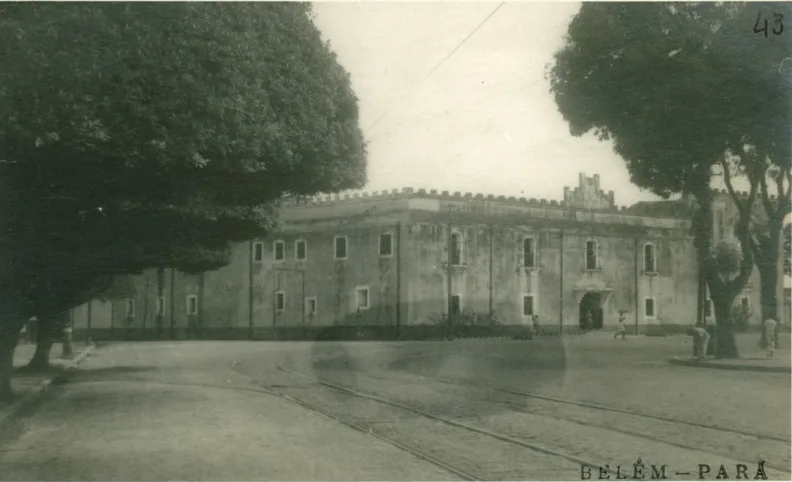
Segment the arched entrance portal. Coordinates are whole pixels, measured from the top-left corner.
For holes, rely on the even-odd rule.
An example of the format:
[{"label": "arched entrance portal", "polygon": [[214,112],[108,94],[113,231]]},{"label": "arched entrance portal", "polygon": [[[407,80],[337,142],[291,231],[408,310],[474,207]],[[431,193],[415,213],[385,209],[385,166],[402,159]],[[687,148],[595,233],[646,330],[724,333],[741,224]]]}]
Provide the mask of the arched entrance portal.
[{"label": "arched entrance portal", "polygon": [[[584,330],[591,329],[601,329],[603,325],[602,295],[598,292],[587,292],[582,298],[579,305],[580,307],[580,328]],[[588,326],[589,314],[591,314],[590,321],[590,326]]]}]

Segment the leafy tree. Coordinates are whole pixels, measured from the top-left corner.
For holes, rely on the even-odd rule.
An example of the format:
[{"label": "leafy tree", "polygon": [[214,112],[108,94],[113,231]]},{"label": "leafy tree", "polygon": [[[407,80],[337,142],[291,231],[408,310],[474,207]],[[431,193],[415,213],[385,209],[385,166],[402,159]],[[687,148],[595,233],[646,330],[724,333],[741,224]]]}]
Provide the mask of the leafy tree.
[{"label": "leafy tree", "polygon": [[[551,89],[573,135],[579,136],[592,131],[603,140],[612,140],[616,152],[625,159],[633,183],[665,198],[677,192],[694,198],[698,209],[692,220],[698,258],[715,306],[717,357],[738,357],[730,315],[732,303],[750,276],[754,262],[750,234],[750,212],[741,208],[734,234],[743,252],[737,276],[721,278],[712,245],[712,175],[730,155],[747,158],[754,149],[772,156],[784,155],[776,140],[788,138],[788,93],[781,85],[779,66],[788,53],[788,44],[779,36],[763,38],[752,32],[757,9],[770,13],[789,6],[727,3],[585,3],[569,25],[565,46],[557,52],[550,73]],[[747,160],[750,189],[744,201],[750,207],[757,201],[763,172]],[[766,130],[752,127],[756,123]]]},{"label": "leafy tree", "polygon": [[365,145],[358,124],[357,102],[348,77],[312,22],[310,4],[291,3],[83,3],[22,3],[7,5],[0,19],[0,60],[15,68],[0,70],[0,210],[0,227],[4,234],[0,256],[0,397],[9,397],[11,360],[22,321],[35,314],[46,321],[106,290],[115,275],[137,273],[146,268],[170,266],[191,270],[221,266],[229,243],[265,234],[275,224],[278,201],[284,197],[360,187],[365,181]]},{"label": "leafy tree", "polygon": [[792,224],[786,224],[783,231],[783,235],[784,265],[784,274],[787,276],[792,276]]},{"label": "leafy tree", "polygon": [[[772,145],[768,151],[761,151],[752,147],[741,156],[737,157],[735,162],[722,161],[722,171],[730,198],[742,216],[749,217],[751,221],[749,245],[753,254],[760,278],[761,320],[772,318],[780,320],[779,311],[778,289],[786,260],[784,242],[784,222],[792,210],[792,173],[790,173],[790,148],[792,141],[789,134],[785,137],[788,144],[786,149]],[[747,178],[750,183],[758,185],[758,196],[753,205],[749,204],[745,196],[734,189],[732,178],[736,175],[741,175]],[[792,89],[787,88],[787,98],[778,100],[792,106]],[[766,346],[765,331],[761,330],[760,345]]]}]

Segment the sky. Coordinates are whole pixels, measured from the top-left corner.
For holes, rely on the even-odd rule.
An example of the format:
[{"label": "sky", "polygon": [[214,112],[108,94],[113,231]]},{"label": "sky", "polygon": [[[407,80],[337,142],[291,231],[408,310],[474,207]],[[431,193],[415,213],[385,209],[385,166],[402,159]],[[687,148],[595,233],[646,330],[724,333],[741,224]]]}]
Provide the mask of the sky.
[{"label": "sky", "polygon": [[556,106],[545,72],[555,53],[562,45],[567,26],[580,7],[578,2],[506,3],[437,69],[432,72],[499,4],[485,2],[463,3],[329,3],[315,3],[316,24],[349,74],[359,101],[361,127],[368,143],[368,191],[406,187],[561,200],[564,186],[578,186],[578,172],[600,173],[602,190],[614,190],[618,206],[659,198],[632,185],[623,160],[613,152],[612,145],[590,135],[574,138]]}]

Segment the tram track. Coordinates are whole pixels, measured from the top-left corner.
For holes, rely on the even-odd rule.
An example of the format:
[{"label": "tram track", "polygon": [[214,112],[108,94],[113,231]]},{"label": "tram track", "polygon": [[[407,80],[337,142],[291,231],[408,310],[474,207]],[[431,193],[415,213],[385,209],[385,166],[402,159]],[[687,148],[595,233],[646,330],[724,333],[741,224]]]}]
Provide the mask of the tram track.
[{"label": "tram track", "polygon": [[[544,417],[634,437],[653,442],[692,451],[702,452],[721,457],[740,458],[741,454],[733,452],[726,453],[718,448],[707,447],[706,442],[723,439],[718,433],[738,436],[736,443],[719,443],[731,449],[760,442],[774,454],[785,454],[789,452],[790,440],[772,435],[734,429],[710,424],[693,422],[660,415],[644,413],[627,409],[547,396],[516,390],[500,388],[490,385],[455,381],[430,375],[429,379],[459,388],[468,388],[473,387],[527,399],[534,399],[546,403],[569,407],[589,413],[566,414],[548,413],[548,410],[525,408],[516,401],[490,401],[484,402],[525,414]],[[706,439],[704,444],[688,443],[675,434],[674,423],[704,431],[695,434],[695,437]],[[631,430],[622,426],[624,422],[636,422],[630,418],[649,420],[653,422],[653,430],[647,431]],[[620,415],[618,424],[588,420],[592,413],[604,412]],[[363,372],[361,375],[386,382],[395,381],[402,383],[419,383],[415,380],[407,381],[402,378],[381,376]],[[790,467],[766,461],[765,466],[788,474]],[[655,436],[656,431],[662,435]]]},{"label": "tram track", "polygon": [[[426,377],[448,385],[475,387],[537,400],[597,410],[623,414],[672,423],[674,423],[723,432],[727,432],[748,437],[753,437],[760,440],[772,440],[789,444],[791,439],[768,434],[725,427],[718,425],[679,419],[660,415],[646,413],[619,407],[613,407],[595,403],[552,397],[524,391],[505,388],[478,382],[461,381],[435,376]],[[438,350],[417,355],[419,358],[428,357],[442,352]],[[367,373],[366,376],[383,380],[392,379],[391,377],[384,377]]]},{"label": "tram track", "polygon": [[[313,388],[303,383],[296,384],[270,383],[254,379],[254,384],[289,401],[339,422],[355,430],[375,437],[466,480],[491,480],[524,479],[528,471],[545,469],[543,479],[551,478],[565,472],[564,481],[577,476],[581,466],[598,467],[596,462],[546,446],[493,431],[452,420],[408,405],[326,381],[312,375],[278,365],[274,367],[284,373],[310,380]],[[415,433],[436,433],[438,424],[449,427],[451,436],[444,437],[449,443],[471,448],[477,444],[497,453],[509,452],[508,446],[522,451],[518,457],[508,463],[488,461],[490,468],[481,469],[482,461],[468,458],[435,447],[436,441],[418,441]],[[387,407],[393,411],[383,419],[380,415],[375,421],[362,416],[337,413],[338,407],[349,408],[353,402],[336,400],[338,395]],[[332,392],[333,403],[322,399],[315,392],[317,386]],[[410,431],[417,419],[426,430]],[[238,366],[231,366],[237,373],[247,376]],[[516,463],[522,466],[523,472],[511,464]],[[492,445],[505,447],[495,450]],[[358,411],[366,412],[365,406]]]}]

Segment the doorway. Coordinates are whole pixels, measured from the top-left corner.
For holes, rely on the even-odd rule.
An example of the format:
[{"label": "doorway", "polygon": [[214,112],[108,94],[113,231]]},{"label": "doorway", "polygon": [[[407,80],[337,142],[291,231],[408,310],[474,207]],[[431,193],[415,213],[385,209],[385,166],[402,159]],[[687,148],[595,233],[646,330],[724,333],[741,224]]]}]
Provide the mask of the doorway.
[{"label": "doorway", "polygon": [[[579,322],[581,330],[598,329],[602,329],[603,325],[603,312],[601,300],[601,293],[597,292],[587,292],[580,301],[580,318]],[[588,321],[588,314],[591,313],[590,327]]]}]

